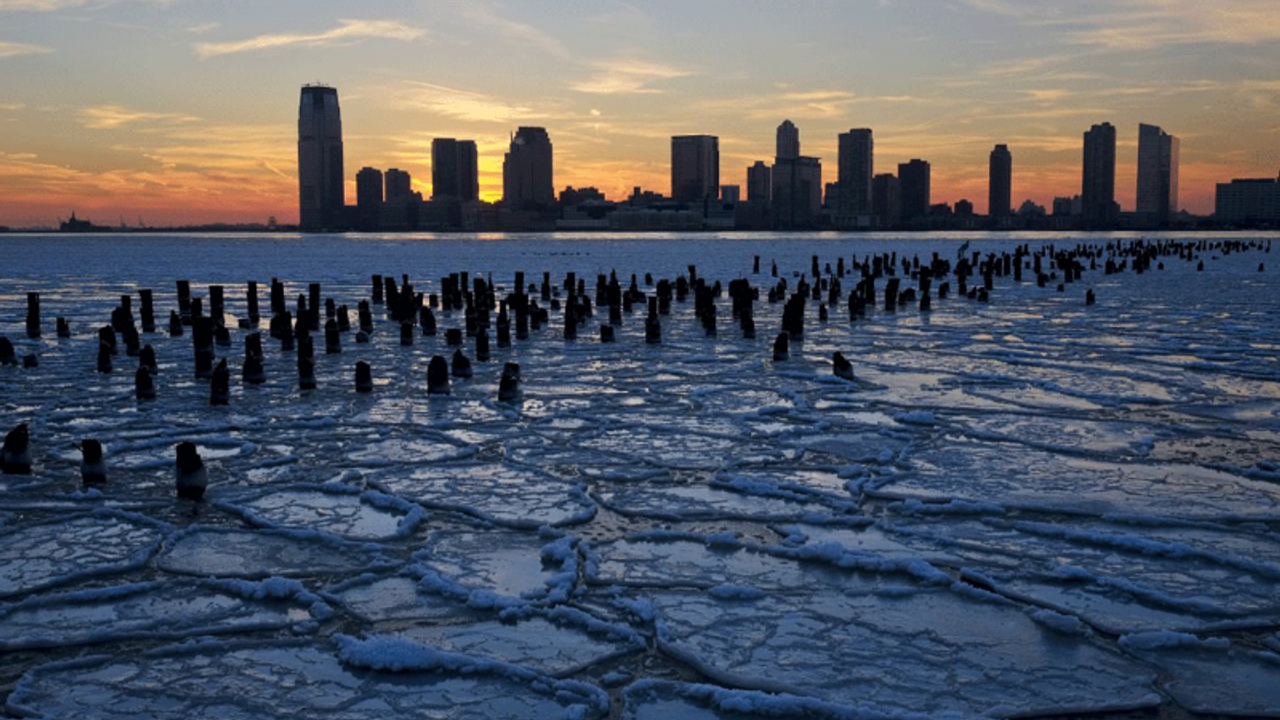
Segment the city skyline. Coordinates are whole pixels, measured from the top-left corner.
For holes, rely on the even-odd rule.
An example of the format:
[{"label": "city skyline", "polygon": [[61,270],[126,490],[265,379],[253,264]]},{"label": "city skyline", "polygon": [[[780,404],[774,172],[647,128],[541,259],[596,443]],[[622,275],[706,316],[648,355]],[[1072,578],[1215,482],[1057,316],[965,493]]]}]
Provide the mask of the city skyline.
[{"label": "city skyline", "polygon": [[50,225],[74,211],[103,223],[263,222],[269,216],[297,222],[296,88],[319,80],[343,93],[346,197],[354,200],[356,167],[399,168],[413,176],[413,190],[432,196],[431,144],[435,138],[475,139],[481,199],[501,198],[503,154],[517,126],[544,126],[556,142],[555,188],[596,186],[611,197],[624,197],[634,186],[669,193],[671,136],[703,134],[719,137],[720,183],[747,187],[747,167],[775,156],[776,125],[788,118],[800,129],[806,153],[825,163],[823,182],[836,181],[839,135],[854,127],[874,130],[876,168],[892,168],[915,157],[930,161],[933,201],[952,203],[965,197],[986,213],[989,152],[1004,143],[1015,156],[1012,205],[1080,194],[1080,133],[1104,121],[1117,128],[1115,197],[1125,211],[1136,209],[1138,124],[1156,125],[1180,139],[1178,204],[1199,215],[1213,212],[1215,184],[1243,177],[1275,177],[1280,167],[1280,60],[1270,48],[1280,37],[1280,21],[1264,1],[1230,0],[1209,7],[1179,0],[1126,0],[1101,8],[1049,1],[1030,11],[1002,0],[962,0],[924,12],[914,2],[816,2],[797,8],[725,9],[724,5],[655,2],[642,8],[607,2],[573,12],[515,0],[503,4],[407,2],[374,10],[333,2],[214,8],[180,0],[0,0],[0,225]]}]

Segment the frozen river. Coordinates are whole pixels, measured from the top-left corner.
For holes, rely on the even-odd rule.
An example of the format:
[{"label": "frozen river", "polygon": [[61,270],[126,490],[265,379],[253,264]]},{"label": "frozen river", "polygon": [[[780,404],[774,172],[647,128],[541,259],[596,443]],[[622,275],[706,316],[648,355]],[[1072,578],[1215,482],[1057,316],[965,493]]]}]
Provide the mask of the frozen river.
[{"label": "frozen river", "polygon": [[[342,237],[256,236],[0,236],[0,332],[39,367],[0,366],[0,432],[28,423],[34,462],[31,475],[0,475],[0,699],[11,716],[62,718],[592,718],[663,719],[1010,717],[1160,708],[1227,715],[1280,717],[1280,271],[1270,235],[1149,236],[1145,242],[1182,244],[1135,273],[1129,236],[1045,235]],[[492,358],[482,362],[466,337],[475,376],[451,379],[451,394],[427,396],[426,369],[432,355],[451,356],[444,331],[465,326],[462,310],[434,309],[440,332],[406,344],[379,303],[368,344],[346,333],[336,354],[315,334],[315,390],[299,390],[296,357],[268,335],[270,279],[282,281],[291,312],[312,283],[355,316],[376,272],[439,295],[445,277],[462,271],[491,280],[505,298],[516,276],[557,286],[548,324],[500,348],[491,326]],[[955,262],[963,256],[1097,248],[1073,283],[1044,256],[1042,288],[1026,255],[1021,281],[997,273],[987,302],[960,296],[957,277],[933,278],[931,311],[883,307],[888,272],[876,281],[876,305],[851,322],[847,301],[870,257],[885,257],[903,289],[917,287],[911,260]],[[598,341],[610,308],[597,305],[597,276],[611,273],[651,298],[657,282],[691,274],[722,285],[714,337],[697,319],[693,292],[660,317],[661,343],[646,343],[644,301],[622,315],[615,343]],[[211,407],[209,381],[195,378],[192,327],[176,338],[165,331],[183,279],[208,310],[210,286],[223,286],[231,344],[214,350],[231,366],[230,403]],[[159,332],[141,335],[157,354],[156,400],[135,400],[133,359],[121,345],[111,373],[97,373],[98,331],[127,294],[137,319],[141,289],[152,290]],[[804,304],[804,331],[781,361],[772,356],[787,297],[812,276],[815,255],[823,283],[847,269],[826,322],[818,318],[828,291]],[[209,469],[210,489],[198,505],[174,495],[174,447],[193,441]],[[565,275],[583,280],[595,314],[564,339]],[[738,278],[755,287],[756,338],[743,338],[727,288]],[[101,440],[109,479],[100,489],[81,485],[79,442]],[[265,384],[240,381],[248,332],[262,332]],[[520,363],[522,395],[513,403],[496,399],[504,362]],[[29,340],[24,322],[29,292],[40,293],[42,337]],[[248,280],[257,281],[263,319],[246,331]],[[354,392],[354,365],[372,366],[373,393]],[[852,360],[854,380],[832,375],[835,351]],[[72,337],[56,337],[55,317],[69,320]]]}]

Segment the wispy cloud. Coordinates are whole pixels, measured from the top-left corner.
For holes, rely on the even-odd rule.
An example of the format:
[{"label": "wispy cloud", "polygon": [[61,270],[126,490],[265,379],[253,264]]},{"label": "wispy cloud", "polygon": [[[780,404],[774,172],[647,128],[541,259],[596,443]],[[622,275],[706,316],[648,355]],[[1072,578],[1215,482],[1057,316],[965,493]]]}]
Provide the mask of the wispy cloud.
[{"label": "wispy cloud", "polygon": [[653,82],[689,76],[692,72],[653,62],[623,59],[616,59],[593,64],[597,71],[595,75],[571,85],[571,89],[584,93],[603,94],[628,94],[661,93],[662,90],[648,86]]},{"label": "wispy cloud", "polygon": [[52,49],[38,45],[23,43],[16,43],[0,41],[0,58],[4,58],[37,54],[47,54],[53,52]]},{"label": "wispy cloud", "polygon": [[1280,14],[1273,0],[1120,0],[1086,6],[1055,0],[1033,3],[1013,2],[1009,0],[963,0],[964,4],[981,12],[1009,18],[1016,22],[1043,29],[1053,27],[1061,28],[1061,39],[1070,44],[1088,46],[1106,50],[1144,50],[1168,45],[1194,43],[1255,44],[1280,40]]},{"label": "wispy cloud", "polygon": [[[60,10],[83,7],[89,5],[95,6],[113,4],[120,0],[0,0],[0,12],[7,11],[52,12]],[[170,4],[174,0],[145,0],[153,4],[164,5]]]},{"label": "wispy cloud", "polygon": [[214,21],[212,22],[208,22],[186,28],[187,32],[194,34],[204,34],[220,27],[222,23]]},{"label": "wispy cloud", "polygon": [[152,123],[156,122],[177,123],[184,123],[198,121],[195,117],[172,113],[161,113],[133,110],[114,104],[85,107],[80,112],[80,119],[83,126],[87,128],[98,129],[111,129],[139,123]]},{"label": "wispy cloud", "polygon": [[308,34],[298,33],[266,34],[244,40],[215,43],[197,43],[194,48],[199,57],[206,58],[236,53],[291,46],[304,46],[313,47],[373,38],[409,41],[422,37],[427,31],[395,21],[380,21],[340,19],[338,27],[324,32]]},{"label": "wispy cloud", "polygon": [[498,122],[508,124],[521,121],[548,117],[528,107],[510,104],[502,100],[479,93],[451,88],[426,82],[412,81],[390,93],[394,103],[413,108],[425,110],[455,119],[467,121]]},{"label": "wispy cloud", "polygon": [[503,16],[489,3],[473,2],[461,3],[460,15],[466,20],[475,25],[495,30],[506,39],[529,45],[555,56],[565,58],[571,54],[561,41],[532,25],[512,20]]}]

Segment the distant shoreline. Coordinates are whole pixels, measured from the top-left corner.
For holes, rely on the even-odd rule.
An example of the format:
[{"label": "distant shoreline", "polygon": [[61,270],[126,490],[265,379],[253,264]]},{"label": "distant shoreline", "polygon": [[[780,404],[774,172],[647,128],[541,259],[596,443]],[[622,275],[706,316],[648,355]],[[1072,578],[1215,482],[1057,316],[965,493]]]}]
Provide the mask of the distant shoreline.
[{"label": "distant shoreline", "polygon": [[1031,228],[1002,229],[980,228],[962,229],[944,228],[855,230],[809,229],[774,230],[768,229],[608,229],[569,228],[550,230],[506,231],[444,229],[432,230],[343,231],[328,232],[303,230],[293,226],[219,226],[213,225],[142,228],[109,228],[85,232],[70,232],[49,228],[9,228],[0,226],[0,235],[53,235],[69,237],[86,236],[169,234],[278,234],[323,236],[342,235],[377,236],[391,235],[399,236],[534,235],[699,235],[712,234],[761,235],[780,234],[869,236],[885,234],[904,235],[991,235],[998,236],[1058,234],[1098,235],[1103,234],[1172,234],[1280,232],[1280,227],[1214,227],[1151,229],[1078,229]]}]

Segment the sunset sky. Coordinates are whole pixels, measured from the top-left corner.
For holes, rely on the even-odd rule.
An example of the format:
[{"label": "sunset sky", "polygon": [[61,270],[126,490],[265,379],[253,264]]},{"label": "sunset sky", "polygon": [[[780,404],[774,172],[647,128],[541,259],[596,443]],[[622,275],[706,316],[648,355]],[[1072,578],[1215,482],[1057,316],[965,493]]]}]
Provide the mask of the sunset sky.
[{"label": "sunset sky", "polygon": [[435,136],[477,140],[484,199],[500,199],[502,154],[517,125],[546,126],[555,148],[555,188],[592,185],[619,200],[637,186],[668,193],[671,135],[719,135],[722,183],[745,185],[745,167],[774,154],[774,128],[786,118],[799,126],[803,153],[822,157],[824,181],[835,181],[837,133],[861,126],[874,129],[875,172],[896,172],[897,164],[916,157],[931,161],[934,203],[968,198],[985,213],[987,158],[994,143],[1008,143],[1014,158],[1013,203],[1079,194],[1082,133],[1105,120],[1118,127],[1117,198],[1124,210],[1134,209],[1137,123],[1154,123],[1181,139],[1181,207],[1211,214],[1215,184],[1236,177],[1276,177],[1280,170],[1280,17],[1275,0],[1110,0],[1103,2],[988,0],[798,0],[793,3],[715,0],[657,0],[635,5],[607,0],[398,1],[373,3],[279,0],[0,0],[0,226],[50,225],[74,211],[102,224],[168,223],[297,221],[296,141],[299,88],[318,81],[338,89],[343,115],[348,202],[354,203],[354,174],[362,166],[406,169],[423,195],[430,195],[430,142]]}]

